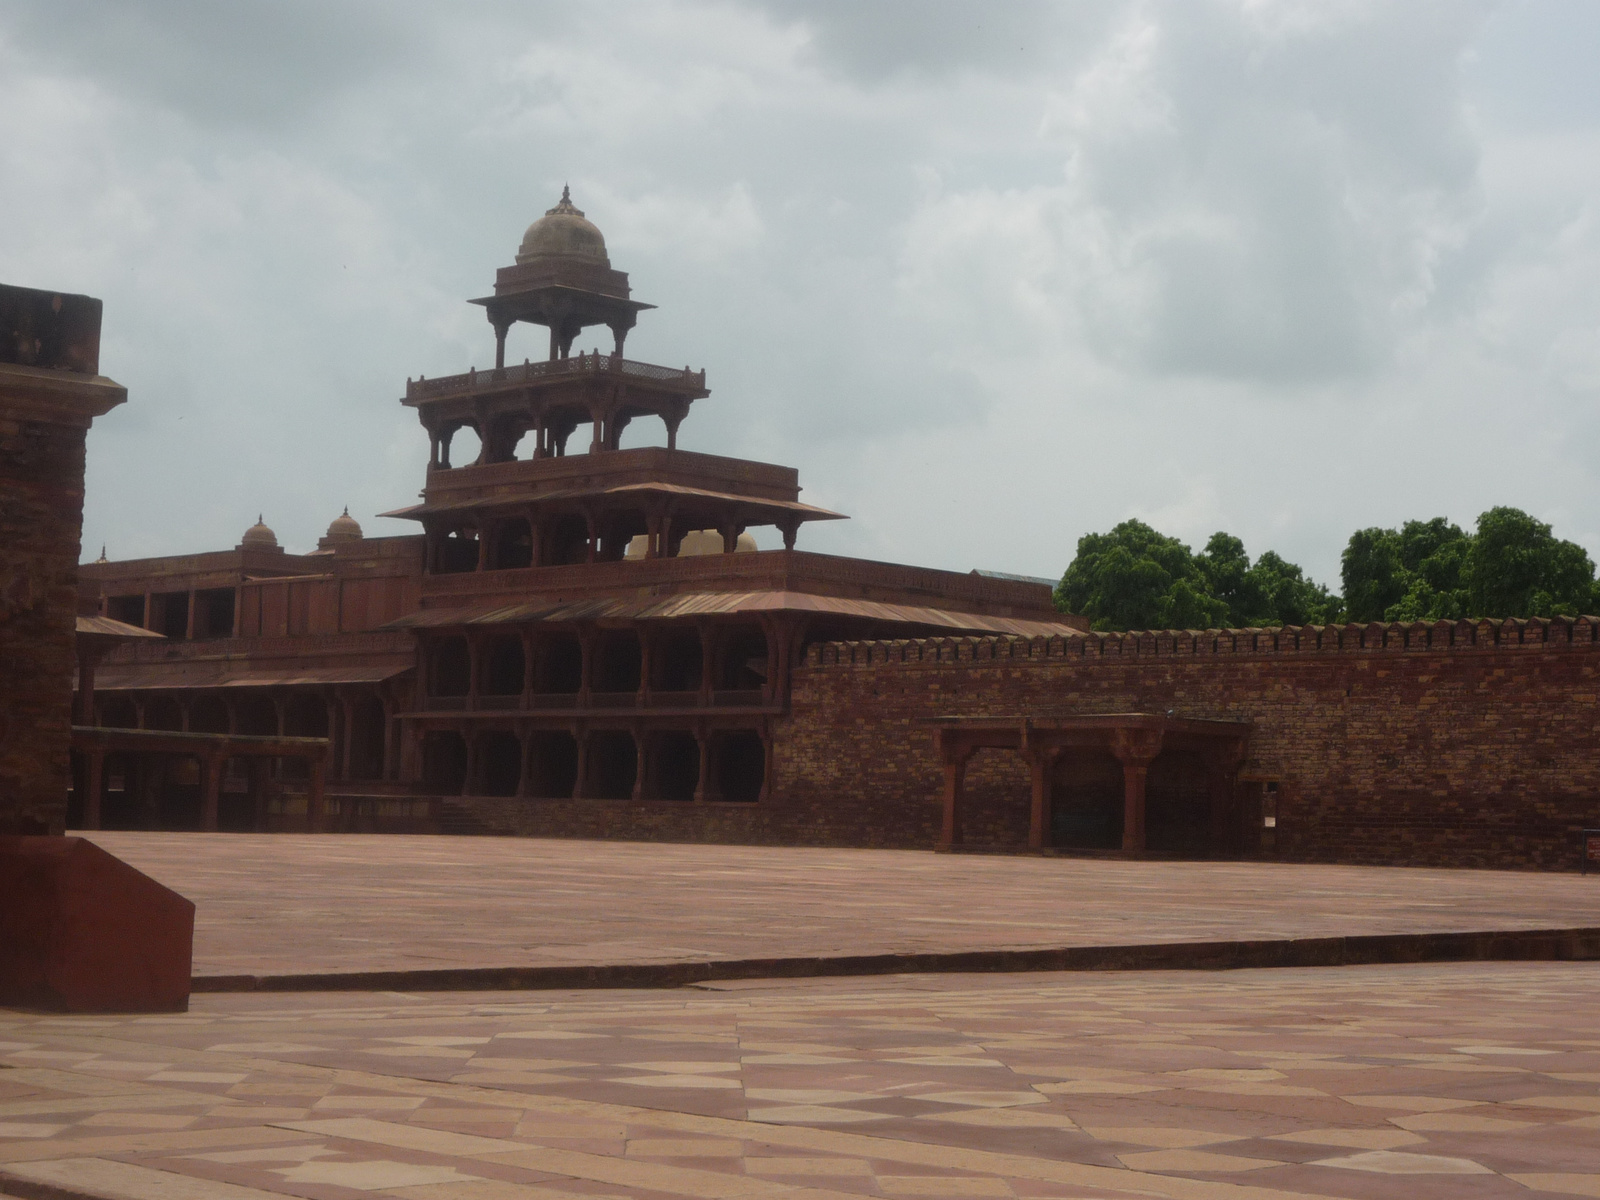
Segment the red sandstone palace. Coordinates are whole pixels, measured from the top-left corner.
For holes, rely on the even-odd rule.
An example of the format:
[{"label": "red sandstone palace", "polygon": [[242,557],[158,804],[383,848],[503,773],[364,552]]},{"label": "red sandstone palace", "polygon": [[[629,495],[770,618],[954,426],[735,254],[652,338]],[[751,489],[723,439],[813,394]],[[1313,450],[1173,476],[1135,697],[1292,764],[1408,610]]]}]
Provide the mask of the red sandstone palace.
[{"label": "red sandstone palace", "polygon": [[[405,385],[431,448],[421,503],[382,515],[416,522],[420,533],[371,538],[345,513],[309,555],[289,555],[259,521],[233,550],[81,567],[83,620],[103,622],[100,644],[81,622],[73,825],[213,829],[390,829],[869,845],[958,846],[1552,866],[1576,863],[1578,829],[1600,824],[1599,649],[1595,620],[1101,634],[1054,610],[1048,584],[990,574],[942,572],[799,551],[801,526],[841,515],[802,501],[795,469],[679,450],[677,434],[694,401],[709,394],[704,372],[625,359],[623,345],[644,305],[610,263],[601,232],[564,196],[529,231],[482,304],[497,338],[494,367]],[[506,333],[519,320],[549,328],[547,360],[506,364]],[[635,420],[661,420],[666,447],[621,449],[622,432]],[[580,332],[605,325],[613,352],[571,354]],[[746,530],[773,527],[785,548],[757,551]],[[455,436],[474,432],[477,457],[453,462]]]}]

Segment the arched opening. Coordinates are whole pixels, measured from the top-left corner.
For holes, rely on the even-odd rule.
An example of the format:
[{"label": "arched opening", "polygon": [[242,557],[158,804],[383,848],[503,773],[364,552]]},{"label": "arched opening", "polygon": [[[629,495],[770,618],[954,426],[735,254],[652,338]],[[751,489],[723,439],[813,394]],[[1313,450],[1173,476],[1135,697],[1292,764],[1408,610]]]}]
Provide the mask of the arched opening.
[{"label": "arched opening", "polygon": [[256,829],[255,803],[250,793],[251,771],[251,760],[243,758],[230,758],[223,765],[220,791],[218,799],[218,830],[233,832],[247,832]]},{"label": "arched opening", "polygon": [[753,730],[736,730],[719,735],[715,758],[718,799],[729,802],[752,803],[759,800],[765,779],[765,746],[759,733]]},{"label": "arched opening", "polygon": [[478,744],[477,766],[478,780],[475,792],[482,795],[507,797],[516,795],[522,768],[522,750],[520,740],[511,731],[491,730],[482,734]]},{"label": "arched opening", "polygon": [[637,748],[630,732],[618,730],[600,730],[590,734],[587,744],[588,755],[587,788],[589,797],[597,799],[627,799],[632,797],[638,763]]},{"label": "arched opening", "polygon": [[147,700],[145,706],[145,728],[154,730],[171,731],[181,731],[183,717],[181,707],[177,699],[169,695],[157,695]]},{"label": "arched opening", "polygon": [[259,694],[242,696],[234,701],[236,733],[253,736],[276,736],[279,731],[276,707],[270,697]]},{"label": "arched opening", "polygon": [[608,514],[600,524],[597,560],[610,562],[623,560],[630,542],[636,537],[648,533],[648,521],[643,511],[625,510]]},{"label": "arched opening", "polygon": [[351,701],[349,764],[350,779],[359,780],[377,780],[384,776],[385,716],[382,700],[375,695],[361,695]]},{"label": "arched opening", "polygon": [[702,645],[698,632],[692,629],[668,631],[658,636],[653,648],[652,659],[653,675],[652,690],[656,692],[679,693],[697,693],[701,683],[702,669]]},{"label": "arched opening", "polygon": [[504,635],[492,638],[483,645],[480,652],[484,655],[484,694],[492,696],[519,696],[523,689],[525,662],[522,639],[517,635]]},{"label": "arched opening", "polygon": [[1124,776],[1121,762],[1104,749],[1064,753],[1057,762],[1051,783],[1052,799],[1051,844],[1058,847],[1085,849],[1119,849],[1122,843],[1124,794]]},{"label": "arched opening", "polygon": [[[289,696],[285,702],[284,715],[284,736],[295,737],[328,738],[329,734],[329,718],[327,702],[320,696],[312,693],[297,693]],[[308,760],[296,757],[281,759],[281,776],[286,779],[303,780],[310,778],[310,764]]]},{"label": "arched opening", "polygon": [[220,697],[210,696],[203,696],[191,701],[189,727],[191,731],[214,734],[225,734],[229,732],[229,721],[227,705]]},{"label": "arched opening", "polygon": [[149,766],[155,759],[119,752],[106,754],[102,767],[104,784],[101,812],[101,828],[109,830],[128,830],[153,828],[156,813],[145,811],[144,796],[148,792]]},{"label": "arched opening", "polygon": [[422,740],[422,768],[423,782],[428,789],[447,795],[461,795],[466,782],[467,764],[467,746],[461,734],[452,730],[427,731]]},{"label": "arched opening", "polygon": [[435,571],[440,574],[473,572],[477,568],[479,552],[477,530],[457,529],[438,539]]},{"label": "arched opening", "polygon": [[1154,759],[1149,768],[1146,784],[1146,846],[1148,850],[1204,858],[1210,851],[1210,798],[1207,767],[1204,757],[1196,751],[1167,750]]},{"label": "arched opening", "polygon": [[720,659],[720,677],[717,683],[718,690],[737,691],[761,690],[766,681],[768,659],[767,638],[759,627],[739,627],[728,631]]},{"label": "arched opening", "polygon": [[496,533],[493,553],[491,557],[491,568],[499,570],[524,568],[532,565],[532,536],[530,523],[524,518],[510,518],[500,523]]},{"label": "arched opening", "polygon": [[186,831],[198,830],[201,824],[202,788],[202,765],[196,757],[185,755],[165,755],[158,758],[151,756],[160,766],[161,782],[157,792],[158,828],[163,830]]},{"label": "arched opening", "polygon": [[539,638],[536,644],[535,692],[542,695],[575,695],[581,688],[583,660],[582,648],[576,636],[569,634],[550,634]]},{"label": "arched opening", "polygon": [[105,727],[118,728],[135,728],[139,725],[137,709],[132,699],[121,696],[109,696],[100,701],[100,724]]},{"label": "arched opening", "polygon": [[578,746],[571,733],[563,730],[544,730],[530,734],[528,791],[531,796],[550,798],[571,798],[576,783],[578,759]]},{"label": "arched opening", "polygon": [[636,634],[630,631],[615,631],[602,634],[595,649],[598,655],[594,676],[594,691],[602,693],[633,693],[639,690],[642,657],[640,643]]},{"label": "arched opening", "polygon": [[482,441],[476,428],[471,423],[461,423],[443,430],[440,439],[440,467],[446,469],[477,464],[482,452]]},{"label": "arched opening", "polygon": [[588,524],[583,516],[570,514],[558,518],[552,522],[544,548],[544,565],[552,566],[576,564],[586,562],[588,554]]},{"label": "arched opening", "polygon": [[471,682],[471,655],[466,636],[458,635],[439,638],[431,643],[427,677],[430,695],[444,697],[461,697],[469,694]]},{"label": "arched opening", "polygon": [[697,738],[685,731],[668,730],[658,733],[653,740],[654,770],[654,794],[660,799],[668,801],[692,801],[698,786],[700,765],[700,750]]}]

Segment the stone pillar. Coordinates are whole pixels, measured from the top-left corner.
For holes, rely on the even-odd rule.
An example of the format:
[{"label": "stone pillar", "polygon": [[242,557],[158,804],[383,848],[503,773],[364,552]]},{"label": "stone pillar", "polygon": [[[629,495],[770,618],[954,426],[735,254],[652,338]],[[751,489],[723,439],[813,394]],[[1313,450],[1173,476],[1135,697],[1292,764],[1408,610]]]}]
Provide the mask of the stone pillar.
[{"label": "stone pillar", "polygon": [[380,779],[389,780],[396,777],[395,750],[395,729],[396,723],[393,711],[393,702],[385,695],[381,700],[383,717],[383,741]]},{"label": "stone pillar", "polygon": [[640,679],[636,699],[637,706],[642,709],[648,707],[650,703],[652,687],[651,679],[653,654],[655,639],[651,632],[641,623],[635,630],[640,646]]},{"label": "stone pillar", "polygon": [[1146,848],[1146,787],[1149,765],[1160,754],[1162,735],[1159,729],[1121,728],[1113,731],[1110,749],[1123,765],[1124,779],[1124,821],[1122,849],[1129,853],[1143,853]]},{"label": "stone pillar", "polygon": [[948,731],[941,730],[938,734],[938,746],[942,761],[944,778],[942,823],[937,850],[948,851],[963,843],[963,828],[965,789],[965,770],[974,750]]},{"label": "stone pillar", "polygon": [[581,662],[579,690],[577,697],[577,706],[581,709],[590,706],[596,657],[597,632],[591,628],[585,628],[579,634]]},{"label": "stone pillar", "polygon": [[194,640],[196,631],[196,591],[192,587],[187,594],[187,611],[185,640]]},{"label": "stone pillar", "polygon": [[320,757],[312,760],[307,799],[307,813],[308,827],[311,832],[325,832],[327,821],[325,786],[326,762]]},{"label": "stone pillar", "polygon": [[630,729],[630,734],[633,738],[636,757],[635,779],[631,799],[636,802],[641,801],[646,793],[646,778],[649,765],[648,747],[642,728],[636,723]]},{"label": "stone pillar", "polygon": [[1052,820],[1052,773],[1062,750],[1058,747],[1034,747],[1028,754],[1031,779],[1031,799],[1028,845],[1031,850],[1043,850],[1049,843]]},{"label": "stone pillar", "polygon": [[64,831],[70,775],[73,663],[86,437],[92,419],[127,399],[125,388],[97,374],[101,302],[89,298],[0,285],[0,492],[7,500],[0,525],[0,737],[0,834],[60,834]]},{"label": "stone pillar", "polygon": [[708,623],[700,625],[700,636],[702,659],[699,706],[703,708],[711,707],[713,699],[716,658],[717,627]]},{"label": "stone pillar", "polygon": [[478,756],[480,738],[469,726],[462,731],[466,747],[466,757],[465,778],[462,789],[462,795],[475,795],[479,767]]},{"label": "stone pillar", "polygon": [[354,732],[354,710],[355,706],[349,693],[339,696],[339,703],[342,710],[342,736],[341,759],[338,775],[343,781],[348,782],[351,778],[352,744]]},{"label": "stone pillar", "polygon": [[207,754],[200,758],[202,790],[201,829],[207,832],[216,832],[218,828],[220,785],[225,760],[214,754]]},{"label": "stone pillar", "polygon": [[711,731],[702,724],[697,724],[694,731],[699,751],[699,772],[693,799],[694,803],[705,803],[709,796],[712,752]]},{"label": "stone pillar", "polygon": [[588,747],[587,730],[581,723],[573,727],[573,735],[577,753],[576,771],[572,794],[572,799],[580,799],[584,797],[587,789]]}]

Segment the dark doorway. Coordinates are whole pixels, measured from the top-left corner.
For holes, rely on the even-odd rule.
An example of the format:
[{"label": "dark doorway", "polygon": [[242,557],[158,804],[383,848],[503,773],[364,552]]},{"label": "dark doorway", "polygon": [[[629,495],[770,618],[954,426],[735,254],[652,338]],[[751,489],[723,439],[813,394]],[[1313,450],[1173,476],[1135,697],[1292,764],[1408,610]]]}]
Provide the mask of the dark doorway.
[{"label": "dark doorway", "polygon": [[154,730],[171,731],[181,731],[183,718],[181,707],[177,699],[168,695],[158,695],[147,700],[145,706],[145,728]]},{"label": "dark doorway", "polygon": [[598,657],[594,679],[594,691],[604,693],[631,693],[639,690],[642,656],[638,636],[631,632],[608,632],[601,635],[596,646]]},{"label": "dark doorway", "polygon": [[377,696],[361,695],[350,701],[351,707],[349,762],[350,779],[375,780],[384,777],[385,719],[383,703]]},{"label": "dark doorway", "polygon": [[467,696],[471,683],[471,657],[467,639],[463,636],[453,636],[439,639],[432,644],[428,675],[429,691],[431,695],[445,697]]},{"label": "dark doorway", "polygon": [[584,517],[572,515],[557,518],[550,528],[544,555],[545,565],[569,565],[587,561],[588,551],[588,523]]},{"label": "dark doorway", "polygon": [[521,775],[522,761],[522,744],[513,732],[499,730],[484,732],[478,743],[478,794],[504,797],[516,795]]},{"label": "dark doorway", "polygon": [[761,736],[755,730],[738,730],[719,735],[715,759],[717,788],[721,801],[751,803],[759,800],[765,779],[765,749]]},{"label": "dark doorway", "polygon": [[576,783],[578,759],[577,744],[571,733],[563,730],[548,730],[531,733],[529,748],[529,795],[548,798],[571,798]]},{"label": "dark doorway", "polygon": [[440,539],[438,546],[437,574],[475,572],[478,562],[478,539],[475,532],[457,530]]},{"label": "dark doorway", "polygon": [[231,588],[201,590],[195,593],[195,638],[223,638],[232,636],[235,617],[235,591]]},{"label": "dark doorway", "polygon": [[145,598],[143,594],[108,597],[106,601],[106,615],[114,620],[140,627],[144,627],[145,617]]},{"label": "dark doorway", "polygon": [[697,693],[701,685],[702,665],[702,645],[698,633],[693,630],[674,630],[659,637],[652,654],[655,678],[652,682],[654,690],[671,693]]},{"label": "dark doorway", "polygon": [[665,731],[656,735],[653,746],[654,760],[654,792],[659,799],[671,801],[692,801],[698,786],[700,766],[700,751],[698,741],[692,734],[682,731]]},{"label": "dark doorway", "polygon": [[215,734],[225,734],[229,732],[229,719],[227,706],[221,698],[213,696],[201,696],[191,701],[189,727],[191,731]]},{"label": "dark doorway", "polygon": [[767,639],[759,628],[742,627],[728,631],[721,656],[721,667],[718,690],[749,691],[762,689],[766,681],[767,667]]},{"label": "dark doorway", "polygon": [[1122,763],[1107,751],[1065,752],[1057,762],[1053,779],[1052,798],[1051,844],[1063,848],[1092,849],[1120,849],[1122,841],[1124,783]]},{"label": "dark doorway", "polygon": [[527,519],[511,518],[501,524],[497,533],[491,566],[495,569],[520,569],[532,565],[532,541],[531,528]]},{"label": "dark doorway", "polygon": [[523,687],[525,668],[524,652],[521,637],[517,635],[494,637],[483,645],[482,652],[486,657],[484,676],[484,691],[486,695],[501,696],[520,696]]},{"label": "dark doorway", "polygon": [[553,634],[539,638],[536,647],[536,665],[535,692],[547,695],[575,695],[581,688],[583,658],[581,645],[576,637],[570,634]]},{"label": "dark doorway", "polygon": [[587,744],[588,756],[587,787],[589,797],[599,799],[627,799],[632,797],[638,763],[637,749],[631,732],[616,730],[601,730],[591,734]]},{"label": "dark doorway", "polygon": [[1210,851],[1210,799],[1206,761],[1199,752],[1167,750],[1160,754],[1150,765],[1146,787],[1146,844],[1148,850],[1204,858]]},{"label": "dark doorway", "polygon": [[466,781],[467,765],[467,746],[459,732],[444,730],[427,732],[422,740],[423,781],[429,789],[447,795],[462,795]]}]

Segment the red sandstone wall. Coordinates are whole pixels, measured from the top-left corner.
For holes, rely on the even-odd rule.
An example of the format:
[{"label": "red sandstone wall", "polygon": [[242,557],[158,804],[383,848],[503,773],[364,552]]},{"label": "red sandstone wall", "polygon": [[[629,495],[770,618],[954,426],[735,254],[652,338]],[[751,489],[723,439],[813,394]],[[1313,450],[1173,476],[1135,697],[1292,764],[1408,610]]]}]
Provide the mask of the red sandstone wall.
[{"label": "red sandstone wall", "polygon": [[62,833],[69,776],[70,707],[74,664],[73,651],[86,429],[0,413],[0,668],[0,833]]},{"label": "red sandstone wall", "polygon": [[[792,719],[777,728],[774,808],[768,819],[787,841],[931,847],[937,830],[941,777],[925,717],[1168,711],[1190,717],[1247,718],[1256,722],[1246,771],[1282,778],[1277,853],[1297,859],[1482,866],[1576,867],[1576,828],[1600,825],[1600,651],[1594,620],[1578,620],[1089,636],[1064,641],[976,639],[834,644],[814,648],[794,679]],[[1013,755],[987,752],[974,762],[969,842],[1016,846],[1025,830],[1026,776]]]}]

